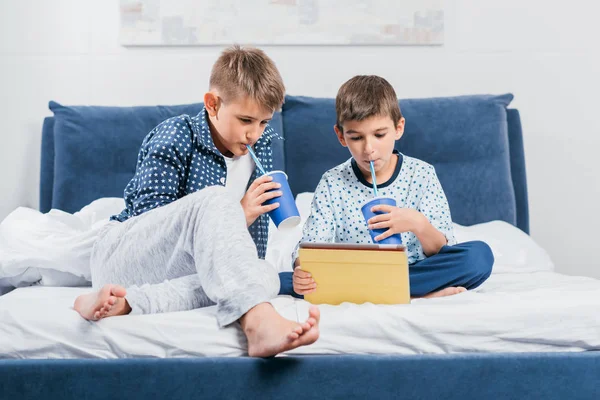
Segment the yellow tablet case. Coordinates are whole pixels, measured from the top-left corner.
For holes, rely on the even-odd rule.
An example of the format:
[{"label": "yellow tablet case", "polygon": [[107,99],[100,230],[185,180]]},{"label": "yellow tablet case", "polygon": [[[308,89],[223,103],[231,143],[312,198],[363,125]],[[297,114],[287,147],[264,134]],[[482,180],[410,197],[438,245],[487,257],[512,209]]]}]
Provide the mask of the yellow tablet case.
[{"label": "yellow tablet case", "polygon": [[318,286],[315,292],[304,296],[305,300],[313,304],[327,304],[336,305],[346,302],[360,304],[368,302],[376,304],[410,304],[410,291],[408,267],[406,252],[404,246],[395,246],[383,249],[384,246],[370,245],[356,245],[336,248],[335,244],[323,244],[307,248],[316,244],[301,244],[299,251],[300,265],[303,270],[310,272]]}]

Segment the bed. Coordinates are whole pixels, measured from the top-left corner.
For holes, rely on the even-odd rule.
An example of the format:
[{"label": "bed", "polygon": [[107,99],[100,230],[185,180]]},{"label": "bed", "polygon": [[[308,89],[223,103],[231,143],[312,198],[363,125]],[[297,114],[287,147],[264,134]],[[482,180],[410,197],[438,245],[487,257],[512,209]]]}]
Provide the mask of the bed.
[{"label": "bed", "polygon": [[[591,399],[600,397],[600,316],[600,281],[589,278],[557,275],[547,255],[529,236],[527,189],[521,126],[518,110],[508,108],[512,95],[400,100],[407,122],[406,135],[399,143],[399,150],[434,164],[448,197],[460,241],[482,238],[490,243],[496,256],[495,274],[479,290],[445,299],[416,301],[408,306],[346,305],[322,308],[322,336],[316,344],[272,359],[252,359],[245,356],[243,335],[235,325],[219,331],[211,308],[163,315],[119,317],[95,323],[83,322],[70,307],[76,295],[90,289],[56,285],[77,286],[86,279],[84,268],[74,273],[85,257],[85,250],[67,260],[57,248],[75,250],[77,243],[90,242],[98,223],[121,206],[119,197],[135,166],[135,150],[148,130],[166,116],[197,112],[199,105],[168,107],[67,107],[51,101],[52,116],[44,122],[41,168],[40,210],[49,214],[20,209],[3,222],[0,237],[21,250],[13,254],[12,266],[23,270],[7,279],[8,263],[0,264],[5,280],[32,279],[37,285],[19,288],[0,297],[0,398],[91,399],[112,397],[135,398],[379,398],[503,398]],[[330,132],[334,121],[333,100],[288,96],[282,111],[276,114],[272,125],[285,136],[274,165],[287,171],[301,211],[305,217],[308,199],[322,172],[349,157]],[[269,241],[271,261],[281,270],[287,269],[289,248],[298,236],[298,230],[282,234],[274,231]],[[284,295],[273,302],[285,317],[303,319],[307,303]],[[36,240],[37,251],[24,240],[13,239],[33,229],[46,241]]]}]

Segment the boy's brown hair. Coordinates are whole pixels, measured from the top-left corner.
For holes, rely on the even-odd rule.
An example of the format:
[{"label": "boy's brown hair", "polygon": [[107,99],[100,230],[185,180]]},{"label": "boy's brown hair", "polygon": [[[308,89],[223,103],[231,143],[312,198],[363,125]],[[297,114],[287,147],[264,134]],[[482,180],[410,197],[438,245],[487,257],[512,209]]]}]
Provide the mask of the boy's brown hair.
[{"label": "boy's brown hair", "polygon": [[224,102],[232,101],[242,96],[248,96],[270,110],[278,110],[284,102],[285,88],[280,74],[273,61],[260,49],[248,47],[244,48],[238,45],[225,49],[213,66],[209,83],[210,89],[218,89]]},{"label": "boy's brown hair", "polygon": [[388,81],[381,77],[373,75],[360,75],[352,78],[343,84],[338,91],[336,98],[336,103],[337,127],[343,132],[343,123],[349,121],[360,121],[375,116],[388,116],[393,120],[395,127],[402,117],[395,91]]}]

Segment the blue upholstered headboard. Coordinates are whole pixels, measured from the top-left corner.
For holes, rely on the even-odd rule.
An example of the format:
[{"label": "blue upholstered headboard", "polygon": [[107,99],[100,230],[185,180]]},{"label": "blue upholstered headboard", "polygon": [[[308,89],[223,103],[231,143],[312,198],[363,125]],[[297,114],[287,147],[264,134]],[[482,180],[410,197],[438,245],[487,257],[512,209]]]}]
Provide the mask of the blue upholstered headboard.
[{"label": "blue upholstered headboard", "polygon": [[[396,147],[405,154],[422,159],[434,165],[448,198],[454,222],[467,225],[499,219],[510,223],[529,233],[527,188],[521,126],[518,110],[506,109],[513,95],[489,96],[482,95],[429,99],[400,100],[401,109],[407,121],[405,134]],[[54,116],[44,119],[42,138],[40,196],[40,210],[45,213],[53,207],[72,213],[99,197],[121,197],[127,183],[134,173],[138,149],[145,135],[161,121],[173,115],[198,113],[203,104],[147,107],[68,107],[50,101]],[[323,172],[349,158],[348,150],[340,146],[332,130],[335,119],[334,100],[292,96],[287,96],[282,112],[276,113],[271,124],[285,139],[274,152],[276,168],[286,170],[294,193],[313,191]]]}]

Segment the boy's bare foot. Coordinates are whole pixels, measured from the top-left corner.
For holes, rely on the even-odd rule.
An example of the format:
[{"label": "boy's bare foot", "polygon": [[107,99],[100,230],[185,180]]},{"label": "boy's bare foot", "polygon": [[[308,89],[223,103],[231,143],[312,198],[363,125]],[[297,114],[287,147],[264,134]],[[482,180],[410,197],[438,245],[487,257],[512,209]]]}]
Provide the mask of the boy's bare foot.
[{"label": "boy's bare foot", "polygon": [[319,338],[319,328],[320,310],[315,306],[311,306],[309,310],[309,318],[302,324],[285,319],[276,311],[270,303],[262,303],[249,310],[240,320],[243,330],[248,340],[248,354],[252,357],[269,357],[301,346],[313,344]]},{"label": "boy's bare foot", "polygon": [[95,321],[107,317],[131,313],[131,309],[125,298],[126,293],[126,289],[119,285],[109,285],[104,286],[97,292],[87,294],[78,296],[74,304],[74,308],[85,319]]},{"label": "boy's bare foot", "polygon": [[450,287],[434,292],[430,293],[422,297],[425,298],[433,298],[449,296],[458,294],[467,291],[467,289],[463,287]]}]

